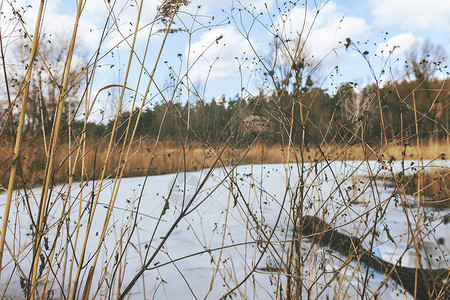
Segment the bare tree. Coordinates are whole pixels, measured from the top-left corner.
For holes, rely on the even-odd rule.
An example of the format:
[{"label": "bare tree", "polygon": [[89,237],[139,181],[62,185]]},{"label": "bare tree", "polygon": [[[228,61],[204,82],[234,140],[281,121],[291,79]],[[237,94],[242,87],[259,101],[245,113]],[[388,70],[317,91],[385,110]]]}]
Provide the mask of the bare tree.
[{"label": "bare tree", "polygon": [[[63,74],[65,57],[66,53],[65,46],[68,42],[62,37],[58,36],[46,36],[44,33],[39,50],[39,54],[35,57],[30,86],[30,90],[27,102],[27,113],[25,130],[29,132],[34,132],[42,127],[46,128],[52,124],[54,110],[57,104],[61,80]],[[21,95],[24,77],[29,66],[27,61],[22,58],[29,56],[30,48],[29,40],[26,37],[22,40],[17,41],[10,46],[14,57],[10,58],[15,61],[9,69],[10,86],[16,97]],[[79,96],[82,84],[80,79],[76,76],[81,73],[84,65],[84,61],[81,57],[77,56],[74,67],[70,73],[71,80],[67,90],[67,99],[76,100]],[[73,109],[76,103],[67,101],[65,107],[65,114],[67,117],[69,109]]]},{"label": "bare tree", "polygon": [[430,41],[426,41],[420,46],[418,45],[411,49],[406,55],[407,60],[406,71],[410,76],[414,74],[414,78],[420,82],[427,81],[434,76],[446,60],[446,55],[445,51],[441,45],[431,43]]}]

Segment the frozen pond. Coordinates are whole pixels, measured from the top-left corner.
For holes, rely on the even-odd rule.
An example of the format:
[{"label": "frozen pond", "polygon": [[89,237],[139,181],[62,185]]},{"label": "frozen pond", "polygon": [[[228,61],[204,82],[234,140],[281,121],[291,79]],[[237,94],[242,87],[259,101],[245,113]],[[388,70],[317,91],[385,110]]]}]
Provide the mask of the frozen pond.
[{"label": "frozen pond", "polygon": [[[417,206],[414,197],[397,191],[383,180],[384,175],[403,171],[412,173],[418,162],[383,162],[358,162],[340,162],[297,165],[248,165],[189,173],[122,179],[115,198],[113,189],[119,182],[109,179],[104,181],[99,195],[99,182],[89,182],[82,187],[76,182],[69,191],[67,185],[54,186],[48,206],[44,238],[41,243],[40,281],[49,278],[45,289],[56,298],[67,297],[73,286],[72,281],[80,264],[80,278],[76,297],[81,298],[91,268],[92,272],[92,286],[88,292],[91,298],[116,298],[141,270],[142,274],[129,293],[130,299],[217,299],[228,295],[235,299],[279,299],[286,291],[286,264],[292,251],[293,207],[305,215],[315,215],[335,225],[340,231],[362,238],[366,249],[371,248],[377,257],[394,263],[401,262],[401,266],[432,268],[448,268],[448,255],[450,248],[449,209]],[[412,299],[399,285],[370,269],[366,275],[366,267],[333,252],[310,243],[307,237],[300,240],[303,263],[302,277],[304,297],[317,298],[359,298],[365,282],[369,282],[365,291],[368,297]],[[10,280],[5,296],[12,298],[25,298],[21,288],[29,275],[33,257],[32,224],[36,221],[41,189],[37,188],[26,192],[16,191],[9,224],[1,277],[2,288]],[[114,205],[109,222],[104,226],[109,204],[114,199]],[[413,236],[422,241],[418,248],[421,255],[416,255]],[[448,161],[442,161],[434,167],[449,167]],[[92,215],[92,226],[86,236],[87,223]],[[54,262],[50,269],[44,263],[47,259]],[[80,249],[86,240],[84,260]],[[6,193],[0,195],[0,203],[5,203]],[[101,241],[103,227],[105,235]]]}]

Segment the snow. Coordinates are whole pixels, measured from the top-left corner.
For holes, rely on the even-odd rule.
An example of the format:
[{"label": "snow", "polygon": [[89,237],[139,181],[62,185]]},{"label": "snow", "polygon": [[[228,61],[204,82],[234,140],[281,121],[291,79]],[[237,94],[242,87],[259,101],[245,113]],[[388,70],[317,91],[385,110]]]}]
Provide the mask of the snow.
[{"label": "snow", "polygon": [[[375,229],[378,233],[373,249],[376,256],[395,263],[400,257],[402,266],[416,267],[416,253],[411,244],[411,232],[421,232],[424,242],[420,250],[424,267],[447,268],[450,249],[449,224],[441,222],[449,213],[449,209],[421,208],[419,215],[411,195],[394,195],[393,188],[383,182],[381,175],[399,172],[402,168],[401,162],[349,161],[303,165],[305,182],[300,181],[301,165],[248,165],[196,172],[134,178],[122,178],[104,241],[99,242],[108,206],[116,184],[120,182],[109,179],[104,181],[88,238],[78,297],[81,298],[88,271],[98,250],[99,254],[89,297],[117,297],[119,277],[122,291],[152,255],[159,244],[163,245],[132,290],[130,299],[192,299],[199,298],[218,299],[238,285],[231,296],[237,299],[246,298],[264,299],[275,298],[277,285],[285,290],[286,278],[281,271],[269,272],[261,269],[286,259],[286,250],[291,246],[292,220],[289,216],[290,207],[298,202],[300,190],[304,190],[303,214],[316,215],[338,226],[341,231],[364,238],[364,247],[369,248],[376,213],[384,216]],[[54,266],[50,276],[62,281],[65,267],[65,285],[63,290],[56,280],[51,288],[57,298],[63,291],[67,296],[67,285],[72,254],[75,248],[77,260],[72,268],[74,277],[84,239],[92,201],[98,192],[99,182],[88,182],[82,188],[79,183],[74,184],[70,192],[70,202],[66,208],[66,221],[58,232],[58,225],[65,197],[69,192],[66,184],[53,187],[45,238],[41,245],[42,252],[49,256],[51,244],[59,232],[55,254],[59,264]],[[302,239],[302,252],[306,258],[304,264],[304,294],[309,287],[312,297],[331,298],[339,291],[338,298],[357,298],[365,278],[365,267],[353,262],[345,264],[346,257],[311,244],[307,239]],[[16,190],[7,236],[7,245],[18,261],[23,272],[28,277],[33,259],[30,227],[32,223],[25,204],[27,199],[35,220],[42,188],[36,188],[24,194],[24,190]],[[369,275],[368,295],[377,294],[383,299],[397,299],[413,298],[390,280],[386,280],[384,275],[371,271]],[[11,282],[6,291],[6,297],[25,298],[20,292],[19,277],[20,272],[13,264],[9,250],[4,253],[1,283],[3,288],[11,275]],[[165,242],[164,237],[192,198],[193,202]],[[411,162],[405,163],[407,173],[419,166],[429,166],[431,162]],[[83,213],[77,245],[74,245],[78,214]],[[408,228],[408,220],[421,217],[418,230],[413,222]],[[108,289],[114,273],[115,286],[109,295]],[[449,168],[448,160],[432,165]],[[0,203],[5,203],[6,194],[0,194]],[[124,251],[120,268],[116,263]],[[65,243],[72,235],[72,244]],[[317,284],[310,283],[320,276]],[[378,176],[378,180],[369,180],[374,176]],[[248,280],[240,284],[250,274]],[[2,216],[4,204],[0,209]],[[433,257],[428,261],[426,255]],[[323,285],[327,287],[322,294]]]}]

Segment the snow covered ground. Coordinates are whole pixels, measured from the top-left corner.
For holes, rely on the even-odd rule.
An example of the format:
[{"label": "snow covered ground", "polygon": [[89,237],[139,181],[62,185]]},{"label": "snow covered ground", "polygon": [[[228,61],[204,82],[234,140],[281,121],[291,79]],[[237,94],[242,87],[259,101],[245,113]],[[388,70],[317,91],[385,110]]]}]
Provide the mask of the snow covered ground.
[{"label": "snow covered ground", "polygon": [[[303,215],[316,215],[338,226],[339,230],[365,239],[364,247],[369,248],[375,231],[373,250],[378,257],[394,263],[401,258],[401,266],[416,267],[416,253],[411,242],[412,233],[420,232],[424,242],[420,249],[423,268],[447,268],[450,249],[449,209],[437,210],[431,207],[417,208],[413,196],[393,194],[394,189],[382,181],[382,174],[401,171],[402,167],[400,161],[390,164],[364,161],[305,164],[302,171],[299,165],[249,165],[191,173],[122,179],[104,241],[100,240],[109,201],[113,193],[114,179],[104,182],[88,237],[78,297],[81,298],[88,272],[98,251],[99,257],[96,265],[90,292],[91,297],[117,298],[118,290],[122,291],[145,264],[146,270],[133,287],[130,295],[131,299],[218,299],[233,289],[231,296],[237,299],[275,299],[280,289],[285,292],[286,277],[278,266],[284,260],[291,245],[292,223],[291,207],[303,199]],[[85,239],[87,223],[97,191],[98,182],[89,182],[82,188],[75,183],[70,192],[70,200],[63,216],[65,221],[58,228],[65,196],[69,193],[67,186],[55,186],[52,192],[45,236],[41,245],[43,260],[51,255],[51,247],[58,231],[59,235],[54,254],[58,264],[53,264],[49,277],[57,279],[45,290],[52,290],[54,297],[67,295],[70,269],[73,277],[80,261],[81,245]],[[357,298],[366,279],[365,267],[355,262],[345,262],[346,258],[309,243],[308,239],[302,239],[302,252],[304,256],[304,295],[316,298]],[[27,192],[16,191],[7,236],[8,250],[4,253],[1,287],[12,279],[4,295],[11,298],[23,298],[19,278],[29,274],[32,257],[31,224],[36,219],[41,190],[37,188]],[[380,295],[382,299],[412,298],[391,280],[384,281],[384,275],[370,271],[367,295]],[[403,166],[412,173],[419,163],[410,161]],[[449,161],[444,161],[433,166],[449,168]],[[181,219],[180,213],[192,199],[192,203]],[[77,224],[81,225],[76,246],[75,239]],[[150,259],[159,245],[163,245],[149,264]],[[0,194],[0,203],[5,203],[6,194]],[[14,267],[13,255],[21,268]],[[71,268],[71,257],[74,252],[76,257]],[[179,219],[179,223],[171,230],[172,225]],[[419,227],[411,220],[418,219]],[[46,275],[47,269],[42,268],[42,274]],[[77,222],[80,212],[82,222]],[[270,272],[264,267],[274,267]],[[29,209],[34,220],[30,219]]]}]

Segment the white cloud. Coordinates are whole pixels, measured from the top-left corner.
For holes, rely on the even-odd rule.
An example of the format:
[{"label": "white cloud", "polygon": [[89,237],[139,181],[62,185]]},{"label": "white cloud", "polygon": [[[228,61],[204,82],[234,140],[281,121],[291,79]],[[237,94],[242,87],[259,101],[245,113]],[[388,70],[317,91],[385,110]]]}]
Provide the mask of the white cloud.
[{"label": "white cloud", "polygon": [[[103,1],[87,1],[80,18],[77,33],[77,43],[83,50],[92,51],[98,47],[103,30],[109,15],[109,10],[107,4]],[[76,15],[77,6],[76,2],[65,0],[54,0],[48,2],[45,7],[43,22],[42,31],[47,37],[56,35],[66,41],[70,40],[72,33]],[[109,19],[106,42],[102,47],[111,48],[120,42],[134,31],[137,18],[138,8],[134,3],[127,0],[118,0],[114,2],[113,11]],[[28,1],[23,0],[13,3],[15,10],[24,7],[27,9],[23,16],[27,30],[31,35],[34,31],[36,20],[39,6],[38,2],[28,7],[24,4]],[[140,22],[140,27],[144,26],[155,19],[157,2],[145,0]],[[5,15],[12,18],[12,14],[9,5],[5,5]],[[146,41],[148,34],[140,34],[138,36],[138,42]],[[118,31],[118,26],[122,36]],[[20,28],[20,25],[15,28]]]},{"label": "white cloud", "polygon": [[266,10],[266,6],[268,10],[269,9],[273,6],[275,1],[273,0],[242,0],[239,2],[243,5],[242,6],[247,8],[250,10],[255,10],[255,12],[263,12]]},{"label": "white cloud", "polygon": [[368,34],[369,28],[365,21],[360,18],[351,17],[340,19],[336,18],[339,15],[335,15],[334,19],[329,19],[329,22],[320,28],[313,29],[309,42],[311,48],[315,55],[321,58],[328,54],[331,51],[336,49],[340,45],[345,42],[346,38],[350,38],[354,41],[367,39],[369,36]]},{"label": "white cloud", "polygon": [[[53,41],[55,37],[60,41],[69,42],[73,31],[76,11],[76,3],[60,0],[54,0],[45,4],[45,7],[41,29],[41,38],[45,37],[45,41],[49,40]],[[34,33],[39,6],[38,2],[28,5],[28,1],[21,1],[13,2],[12,5],[5,4],[2,11],[4,17],[1,26],[6,25],[5,20],[12,19],[8,23],[8,30],[2,31],[2,34],[17,36],[20,30],[22,32],[22,27],[17,18],[12,13],[13,8],[20,13],[23,20],[26,31],[32,36]],[[86,46],[95,47],[95,44],[98,43],[98,35],[93,34],[92,30],[99,26],[92,22],[95,20],[100,21],[105,14],[101,14],[97,11],[92,14],[96,14],[97,18],[85,18],[83,14],[79,24],[77,41],[86,48]],[[85,9],[84,14],[91,10]]]},{"label": "white cloud", "polygon": [[395,36],[389,39],[383,43],[379,45],[377,50],[377,54],[385,57],[389,56],[397,58],[398,57],[406,54],[410,49],[415,47],[423,43],[423,39],[415,36],[411,33],[404,33]]},{"label": "white cloud", "polygon": [[[278,17],[275,25],[278,29],[277,34],[282,35],[284,39],[292,39],[288,47],[293,48],[300,34],[306,42],[306,53],[314,56],[314,60],[318,62],[327,57],[325,61],[320,62],[327,67],[333,68],[341,57],[337,58],[335,54],[346,56],[343,44],[348,37],[355,41],[364,41],[370,38],[370,28],[364,19],[352,16],[345,17],[339,7],[333,1],[321,7],[316,19],[316,8],[307,9],[304,31],[302,32],[303,21],[305,17],[305,8],[297,5],[287,14]],[[247,57],[250,63],[254,53],[246,40],[231,26],[212,30],[200,36],[198,40],[192,44],[191,53],[191,63],[202,53],[206,51],[193,68],[190,75],[197,81],[205,81],[212,65],[212,68],[209,79],[219,79],[236,78],[239,71],[235,57]],[[251,41],[261,56],[271,55],[269,43],[273,41],[273,35],[258,32]],[[215,39],[223,33],[224,38],[216,44]],[[248,63],[245,70],[251,72],[251,68],[256,66]],[[257,1],[262,3],[265,1]]]},{"label": "white cloud", "polygon": [[397,26],[403,29],[411,30],[416,29],[432,29],[439,30],[443,28],[448,29],[450,12],[450,1],[446,0],[429,0],[425,2],[422,0],[371,0],[370,3],[373,9],[372,12],[375,18],[375,22],[381,26]]},{"label": "white cloud", "polygon": [[[135,5],[130,5],[131,2],[127,1],[121,6],[115,6],[114,11],[114,15],[115,23],[105,45],[106,48],[112,48],[121,43],[125,46],[124,38],[127,38],[129,44],[131,44],[134,36],[139,8]],[[149,32],[149,27],[143,28],[150,23],[154,21],[157,12],[156,7],[159,2],[151,1],[145,1],[142,10],[139,22],[139,28],[141,29],[138,33],[136,43],[145,43],[147,40]],[[103,28],[104,24],[101,24],[100,28]],[[153,29],[155,32],[159,26]],[[102,21],[106,20],[106,14],[105,17]]]},{"label": "white cloud", "polygon": [[305,13],[304,8],[299,7],[295,7],[291,12],[287,19],[283,20],[279,19],[279,24],[284,27],[287,32],[287,38],[296,39],[301,35],[301,38],[306,41],[307,50],[317,59],[322,59],[345,42],[346,38],[350,38],[354,41],[361,40],[365,40],[369,38],[370,28],[364,19],[355,17],[344,17],[334,2],[330,2],[319,10],[318,15],[316,9],[309,9],[306,13],[306,20],[304,28],[303,24],[305,17]]},{"label": "white cloud", "polygon": [[212,0],[205,1],[203,0],[192,0],[188,7],[182,9],[189,11],[193,13],[200,6],[204,10],[203,13],[210,15],[223,9],[226,11],[232,7],[236,8],[240,8],[244,7],[249,9],[250,11],[254,10],[257,12],[265,11],[266,5],[269,10],[274,4],[276,0],[244,0],[234,1]]},{"label": "white cloud", "polygon": [[[212,70],[209,76],[210,79],[224,79],[234,77],[239,73],[236,57],[240,58],[245,55],[247,58],[251,51],[248,41],[241,36],[233,27],[227,27],[211,30],[201,35],[198,41],[194,42],[191,46],[191,63],[197,60],[191,70],[190,75],[192,79],[202,81],[206,80],[208,73]],[[188,48],[185,48],[185,54],[187,55]],[[218,40],[221,35],[222,39]]]}]

